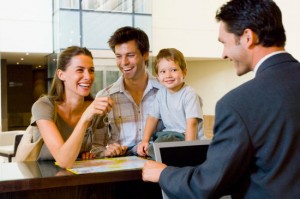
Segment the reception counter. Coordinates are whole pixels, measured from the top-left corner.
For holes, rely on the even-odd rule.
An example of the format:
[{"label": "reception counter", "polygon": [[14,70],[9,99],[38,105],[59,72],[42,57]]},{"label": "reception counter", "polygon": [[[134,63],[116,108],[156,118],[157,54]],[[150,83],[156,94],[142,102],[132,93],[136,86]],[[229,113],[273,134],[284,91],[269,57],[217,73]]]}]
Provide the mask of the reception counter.
[{"label": "reception counter", "polygon": [[137,169],[120,171],[103,172],[83,174],[74,174],[57,166],[52,162],[44,161],[40,162],[8,163],[0,163],[0,199],[16,199],[46,198],[75,199],[87,199],[91,198],[96,199],[100,198],[107,199],[105,198],[140,199],[154,198],[157,199],[162,198],[161,194],[161,190],[158,184],[143,182],[141,178],[141,169]]}]

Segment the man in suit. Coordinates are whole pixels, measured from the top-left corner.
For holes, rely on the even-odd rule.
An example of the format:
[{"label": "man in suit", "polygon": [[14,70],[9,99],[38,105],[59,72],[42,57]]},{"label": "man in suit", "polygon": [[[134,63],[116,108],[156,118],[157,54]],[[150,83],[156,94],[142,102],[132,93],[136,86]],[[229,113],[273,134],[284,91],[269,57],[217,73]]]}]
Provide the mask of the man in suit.
[{"label": "man in suit", "polygon": [[232,0],[221,6],[216,15],[216,19],[220,23],[219,32],[219,41],[224,45],[223,58],[231,60],[239,76],[251,71],[255,73],[254,78],[228,93],[217,102],[214,132],[214,137],[207,154],[207,159],[203,164],[193,167],[176,168],[152,161],[147,161],[143,169],[143,179],[147,181],[158,182],[166,194],[171,198],[218,198],[223,195],[229,194],[234,198],[265,199],[300,198],[300,192],[300,66],[299,62],[284,50],[286,38],[282,20],[281,12],[277,5],[271,0]]}]

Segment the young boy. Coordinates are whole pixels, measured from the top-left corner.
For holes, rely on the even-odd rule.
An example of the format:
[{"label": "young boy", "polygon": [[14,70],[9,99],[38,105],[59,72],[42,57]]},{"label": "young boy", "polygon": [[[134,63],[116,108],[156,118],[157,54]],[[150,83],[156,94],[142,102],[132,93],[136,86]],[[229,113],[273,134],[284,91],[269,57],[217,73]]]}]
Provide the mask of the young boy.
[{"label": "young boy", "polygon": [[202,107],[201,99],[191,87],[185,84],[184,79],[187,73],[186,63],[183,55],[179,50],[172,48],[162,49],[158,54],[155,61],[155,71],[160,82],[160,83],[165,86],[158,91],[152,108],[146,122],[143,138],[137,149],[137,153],[141,156],[150,155],[154,160],[153,146],[148,144],[159,120],[161,119],[165,128],[160,132],[156,132],[153,138],[154,142],[179,141],[184,141],[182,140],[190,141],[203,138],[202,121]]}]

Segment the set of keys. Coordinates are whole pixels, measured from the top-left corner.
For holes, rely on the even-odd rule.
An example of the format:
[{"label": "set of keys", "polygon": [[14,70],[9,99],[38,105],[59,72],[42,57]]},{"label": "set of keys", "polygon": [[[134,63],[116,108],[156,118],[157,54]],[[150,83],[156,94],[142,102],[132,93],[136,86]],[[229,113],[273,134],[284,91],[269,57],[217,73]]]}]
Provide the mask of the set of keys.
[{"label": "set of keys", "polygon": [[108,139],[112,138],[111,137],[111,127],[110,122],[112,121],[109,120],[108,113],[105,114],[107,115],[103,118],[103,122],[107,128]]}]

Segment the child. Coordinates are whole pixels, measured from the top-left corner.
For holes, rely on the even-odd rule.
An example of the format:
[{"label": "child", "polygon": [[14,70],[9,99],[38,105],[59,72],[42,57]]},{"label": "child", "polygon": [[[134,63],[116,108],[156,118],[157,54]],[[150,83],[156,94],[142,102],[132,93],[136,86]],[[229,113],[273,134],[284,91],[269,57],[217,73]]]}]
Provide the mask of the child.
[{"label": "child", "polygon": [[185,84],[184,79],[187,73],[186,63],[183,55],[179,50],[173,48],[163,49],[158,53],[155,62],[155,71],[160,82],[164,86],[158,91],[151,111],[146,121],[145,129],[142,141],[138,146],[137,151],[138,155],[143,156],[150,155],[154,160],[153,146],[148,144],[159,120],[161,119],[165,128],[160,132],[156,132],[153,138],[154,142],[179,141],[184,141],[182,140],[190,141],[203,138],[202,121],[202,107],[201,99],[191,87]]}]

